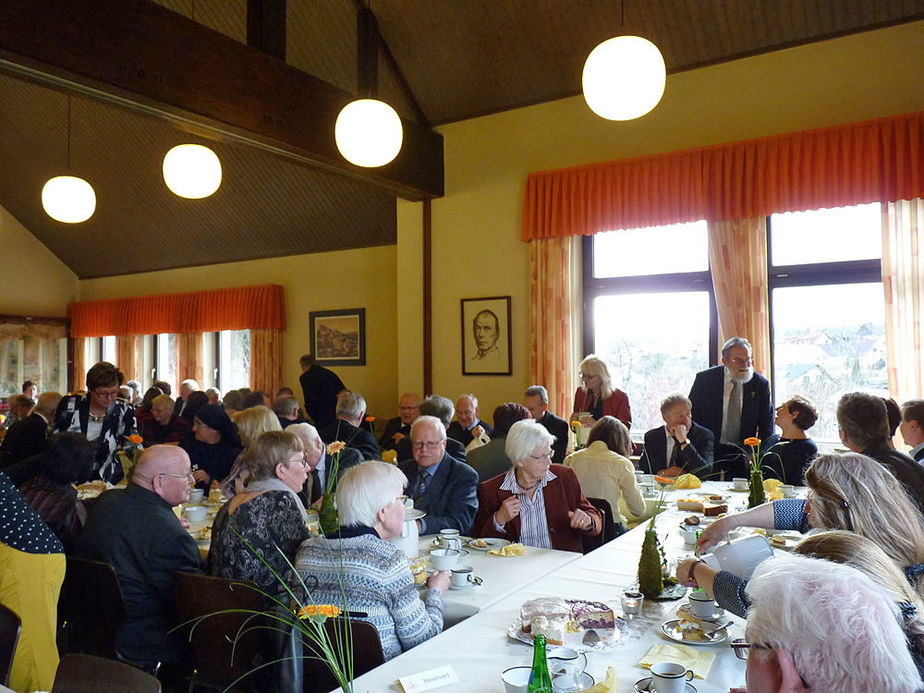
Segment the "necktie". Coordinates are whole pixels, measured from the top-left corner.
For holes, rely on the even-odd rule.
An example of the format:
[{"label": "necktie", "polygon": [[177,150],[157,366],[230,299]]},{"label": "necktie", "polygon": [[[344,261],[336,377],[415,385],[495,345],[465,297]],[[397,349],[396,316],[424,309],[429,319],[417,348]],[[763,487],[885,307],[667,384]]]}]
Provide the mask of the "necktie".
[{"label": "necktie", "polygon": [[425,494],[429,482],[430,476],[427,472],[422,469],[418,470],[418,478],[414,496],[415,500],[419,498]]},{"label": "necktie", "polygon": [[668,465],[670,467],[680,466],[680,461],[681,443],[677,442],[675,438],[670,459]]},{"label": "necktie", "polygon": [[726,414],[723,430],[722,441],[732,443],[740,443],[741,413],[741,384],[733,381]]},{"label": "necktie", "polygon": [[323,493],[318,472],[315,468],[311,473],[311,489],[310,500],[312,504],[319,499]]}]

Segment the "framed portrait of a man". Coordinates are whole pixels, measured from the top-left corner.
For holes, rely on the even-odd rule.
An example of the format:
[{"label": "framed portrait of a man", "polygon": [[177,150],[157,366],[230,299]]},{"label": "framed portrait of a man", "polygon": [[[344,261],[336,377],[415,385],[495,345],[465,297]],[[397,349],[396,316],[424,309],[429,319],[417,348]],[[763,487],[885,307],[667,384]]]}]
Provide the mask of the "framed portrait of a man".
[{"label": "framed portrait of a man", "polygon": [[463,375],[512,375],[510,296],[461,299],[462,371]]},{"label": "framed portrait of a man", "polygon": [[356,309],[319,311],[309,312],[310,349],[319,365],[365,365],[365,308]]}]

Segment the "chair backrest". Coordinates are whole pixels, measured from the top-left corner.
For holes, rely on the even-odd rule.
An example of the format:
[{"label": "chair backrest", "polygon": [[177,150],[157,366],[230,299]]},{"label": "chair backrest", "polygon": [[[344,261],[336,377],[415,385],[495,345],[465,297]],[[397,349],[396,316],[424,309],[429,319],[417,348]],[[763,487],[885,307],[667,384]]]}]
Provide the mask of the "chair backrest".
[{"label": "chair backrest", "polygon": [[68,652],[98,655],[102,657],[115,658],[115,634],[127,615],[124,600],[117,576],[112,566],[106,563],[67,555],[66,573],[61,589],[58,606],[58,619],[64,638],[64,649]]},{"label": "chair backrest", "polygon": [[616,537],[616,531],[613,519],[613,512],[610,504],[606,499],[588,497],[587,499],[601,514],[603,522],[603,528],[600,534],[596,536],[582,536],[583,553],[588,553]]},{"label": "chair backrest", "polygon": [[0,603],[0,685],[8,685],[13,660],[21,630],[21,619],[17,614]]},{"label": "chair backrest", "polygon": [[142,670],[120,661],[84,654],[67,654],[61,658],[55,677],[51,693],[97,693],[101,691],[132,691],[132,693],[161,693],[161,685],[158,679]]},{"label": "chair backrest", "polygon": [[[258,666],[260,662],[275,659],[273,634],[261,626],[274,625],[264,617],[251,618],[247,613],[232,613],[210,616],[193,625],[189,621],[225,610],[236,609],[261,612],[267,609],[265,598],[253,588],[246,586],[244,581],[190,573],[177,573],[175,599],[178,622],[184,625],[184,636],[189,637],[195,659],[195,682],[223,688]],[[264,671],[260,674],[248,676],[234,690],[262,689],[265,676],[273,672]]]},{"label": "chair backrest", "polygon": [[[337,643],[338,633],[341,640],[344,636],[343,629],[345,624],[351,631],[353,659],[353,676],[358,677],[380,665],[385,661],[378,632],[374,625],[366,621],[351,619],[329,619],[324,623],[331,642]],[[319,661],[306,647],[304,665],[304,684],[303,689],[305,693],[315,693],[319,691],[329,691],[339,687],[338,683],[324,661]]]}]

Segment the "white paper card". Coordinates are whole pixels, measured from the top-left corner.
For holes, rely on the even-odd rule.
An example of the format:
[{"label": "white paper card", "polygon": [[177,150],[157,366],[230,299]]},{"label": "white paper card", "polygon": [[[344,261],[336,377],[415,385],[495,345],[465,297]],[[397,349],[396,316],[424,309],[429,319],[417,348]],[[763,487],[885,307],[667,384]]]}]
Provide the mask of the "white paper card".
[{"label": "white paper card", "polygon": [[458,682],[458,678],[451,665],[446,666],[407,676],[398,679],[405,693],[415,693],[435,689]]}]

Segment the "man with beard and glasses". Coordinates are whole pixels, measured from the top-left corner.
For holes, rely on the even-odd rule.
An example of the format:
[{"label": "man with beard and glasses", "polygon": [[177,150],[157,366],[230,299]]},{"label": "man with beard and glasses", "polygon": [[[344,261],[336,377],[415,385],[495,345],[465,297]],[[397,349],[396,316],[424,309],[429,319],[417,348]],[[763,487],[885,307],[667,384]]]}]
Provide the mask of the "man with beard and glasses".
[{"label": "man with beard and glasses", "polygon": [[723,473],[725,479],[747,475],[747,454],[743,444],[744,438],[755,437],[765,440],[774,432],[769,381],[753,370],[751,345],[746,338],[732,337],[722,347],[722,365],[699,372],[696,376],[688,398],[692,401],[692,418],[694,422],[712,431],[716,441],[714,471]]}]

